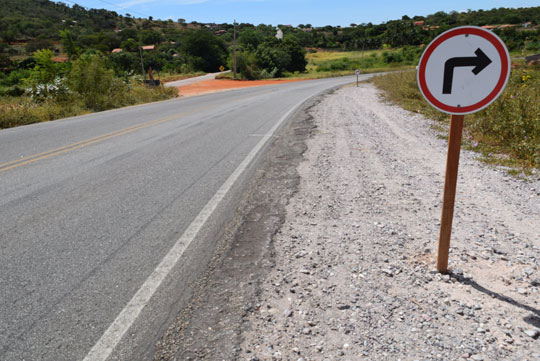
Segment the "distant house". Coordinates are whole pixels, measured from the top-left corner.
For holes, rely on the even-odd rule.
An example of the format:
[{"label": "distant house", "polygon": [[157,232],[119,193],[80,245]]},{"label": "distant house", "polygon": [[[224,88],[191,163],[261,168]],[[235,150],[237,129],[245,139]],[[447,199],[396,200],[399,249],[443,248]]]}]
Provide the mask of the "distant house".
[{"label": "distant house", "polygon": [[500,29],[513,28],[518,26],[519,25],[511,24],[504,24],[500,25],[485,25],[481,27],[487,30]]},{"label": "distant house", "polygon": [[516,27],[518,26],[514,24],[504,24],[497,27],[500,29],[511,28]]},{"label": "distant house", "polygon": [[64,56],[59,56],[57,57],[53,57],[52,61],[53,60],[56,63],[64,63],[69,62],[69,58]]},{"label": "distant house", "polygon": [[145,51],[151,51],[155,50],[155,45],[148,45],[146,46],[142,46],[142,50]]},{"label": "distant house", "polygon": [[112,53],[119,53],[123,51],[123,49],[121,48],[116,48],[112,50]]},{"label": "distant house", "polygon": [[414,26],[423,26],[425,23],[425,21],[416,21],[412,24],[414,24]]},{"label": "distant house", "polygon": [[223,30],[219,30],[215,32],[216,37],[217,36],[221,36],[227,33],[227,30],[221,29]]}]

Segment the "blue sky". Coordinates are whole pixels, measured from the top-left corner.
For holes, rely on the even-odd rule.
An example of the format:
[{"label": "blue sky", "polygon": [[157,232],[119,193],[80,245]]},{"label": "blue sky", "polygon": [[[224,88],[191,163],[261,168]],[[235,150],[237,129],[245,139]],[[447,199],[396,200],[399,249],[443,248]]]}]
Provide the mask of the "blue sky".
[{"label": "blue sky", "polygon": [[311,24],[315,26],[334,25],[347,26],[352,23],[366,23],[371,22],[376,24],[390,20],[400,19],[404,15],[428,15],[441,10],[447,12],[454,10],[459,11],[496,8],[501,7],[531,7],[540,5],[538,0],[458,0],[444,1],[422,0],[265,0],[63,0],[68,4],[76,3],[82,6],[90,8],[103,8],[115,11],[122,14],[129,13],[135,17],[152,16],[156,19],[173,19],[184,18],[187,22],[196,21],[200,22],[231,23],[235,19],[239,22],[258,24],[262,23],[275,25],[282,24]]}]

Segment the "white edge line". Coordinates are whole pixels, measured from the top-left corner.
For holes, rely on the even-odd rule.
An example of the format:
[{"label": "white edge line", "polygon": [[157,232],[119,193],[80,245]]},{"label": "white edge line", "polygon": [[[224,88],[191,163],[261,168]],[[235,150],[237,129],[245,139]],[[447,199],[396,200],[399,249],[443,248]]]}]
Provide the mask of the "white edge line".
[{"label": "white edge line", "polygon": [[185,251],[189,246],[217,207],[241,175],[282,124],[292,114],[305,103],[306,99],[304,99],[285,114],[256,145],[200,212],[166,255],[161,262],[144,283],[82,361],[106,361],[119,343],[124,335],[136,320],[143,309],[148,303],[154,294],[171,271],[179,261]]}]

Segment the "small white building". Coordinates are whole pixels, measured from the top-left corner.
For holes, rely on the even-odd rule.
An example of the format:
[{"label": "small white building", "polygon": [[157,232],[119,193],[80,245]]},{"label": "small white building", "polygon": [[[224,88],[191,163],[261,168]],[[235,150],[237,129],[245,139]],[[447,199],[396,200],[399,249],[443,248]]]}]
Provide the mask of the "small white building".
[{"label": "small white building", "polygon": [[276,35],[274,36],[279,40],[283,40],[283,37],[284,35],[282,30],[278,28],[277,31]]}]

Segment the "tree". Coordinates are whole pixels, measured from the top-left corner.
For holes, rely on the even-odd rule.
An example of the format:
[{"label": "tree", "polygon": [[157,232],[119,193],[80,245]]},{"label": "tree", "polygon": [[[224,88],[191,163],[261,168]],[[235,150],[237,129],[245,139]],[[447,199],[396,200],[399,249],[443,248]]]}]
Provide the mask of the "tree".
[{"label": "tree", "polygon": [[81,53],[81,49],[77,46],[76,46],[74,41],[69,30],[65,29],[67,30],[61,30],[60,32],[60,36],[62,40],[62,44],[67,54],[70,59],[74,59],[78,57]]},{"label": "tree", "polygon": [[125,51],[129,52],[133,52],[138,51],[139,47],[139,43],[134,39],[130,39],[123,41],[120,46]]},{"label": "tree", "polygon": [[123,52],[111,54],[108,59],[110,66],[114,71],[116,75],[120,76],[132,72],[140,72],[140,59],[138,55],[134,53],[123,51]]},{"label": "tree", "polygon": [[238,37],[238,41],[240,45],[246,48],[250,47],[253,49],[255,49],[263,42],[264,38],[262,34],[252,29],[246,29],[242,31],[241,31]]},{"label": "tree", "polygon": [[284,50],[272,43],[272,41],[266,41],[260,45],[255,53],[256,60],[256,64],[262,69],[266,70],[267,72],[271,72],[277,76],[281,76],[287,69],[291,62],[291,58],[289,54]]},{"label": "tree", "polygon": [[35,84],[43,84],[52,83],[58,74],[58,70],[53,60],[53,52],[49,49],[42,49],[34,52],[34,57],[36,64],[32,70],[31,77]]},{"label": "tree", "polygon": [[207,72],[213,72],[218,71],[221,65],[225,64],[228,52],[226,47],[223,41],[212,33],[205,30],[198,30],[191,33],[183,39],[182,46],[183,52],[187,54],[190,59],[190,63],[197,69]]},{"label": "tree", "polygon": [[172,57],[160,52],[145,52],[143,55],[145,70],[149,69],[150,67],[155,71],[161,71],[168,61],[172,61]]},{"label": "tree", "polygon": [[125,28],[127,29],[123,29],[120,33],[119,32],[121,40],[124,41],[130,39],[134,39],[138,38],[138,31],[134,28]]},{"label": "tree", "polygon": [[303,72],[306,70],[307,62],[305,58],[306,52],[304,48],[299,45],[296,41],[289,39],[285,39],[281,44],[281,46],[289,55],[291,59],[290,63],[286,69],[291,72],[297,72],[295,71]]},{"label": "tree", "polygon": [[85,54],[72,63],[72,68],[68,76],[68,80],[69,88],[79,96],[83,101],[87,108],[99,111],[109,109],[118,106],[116,97],[121,96],[125,91],[125,85],[120,79],[115,77],[113,70],[107,69],[105,58],[102,55],[96,54],[89,55]]},{"label": "tree", "polygon": [[160,43],[164,40],[163,34],[159,32],[152,30],[142,30],[140,34],[140,40],[143,45],[156,45]]}]

